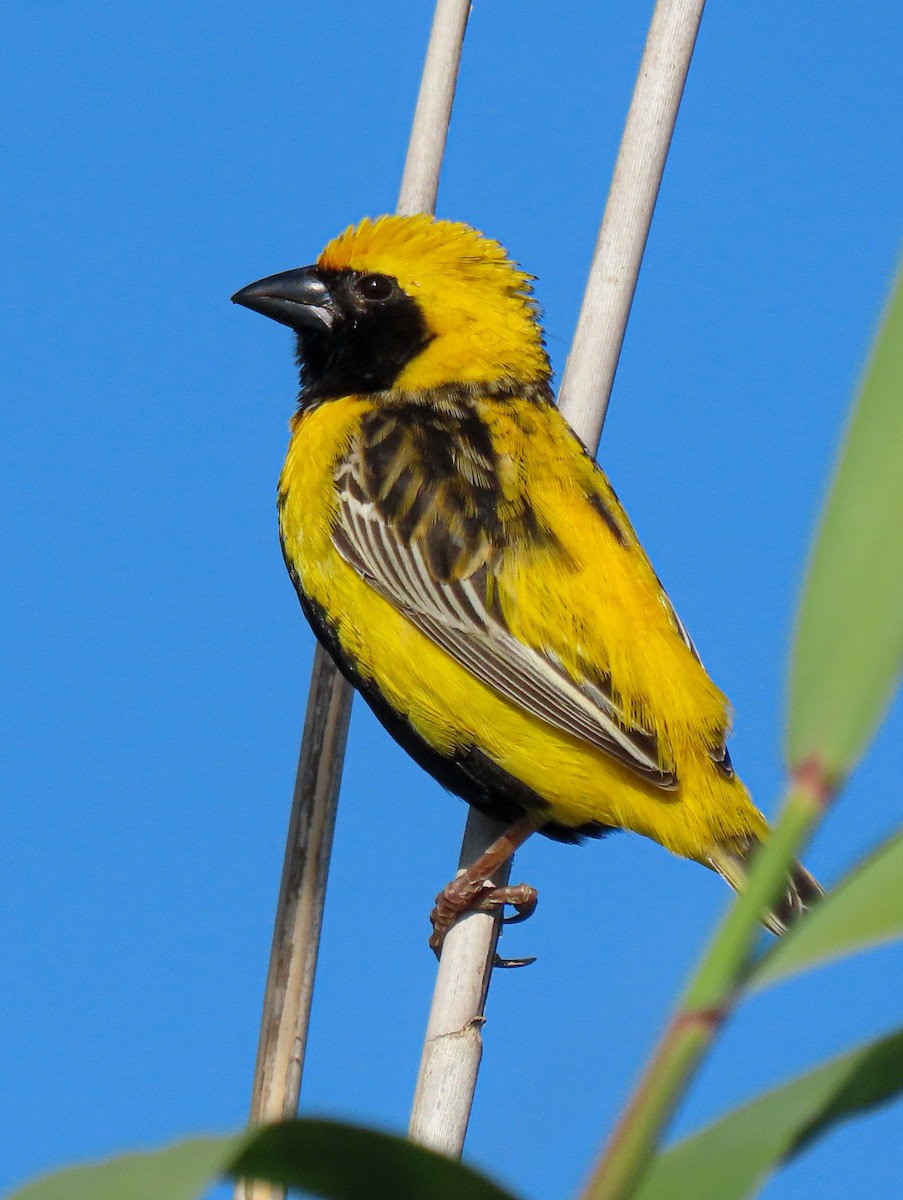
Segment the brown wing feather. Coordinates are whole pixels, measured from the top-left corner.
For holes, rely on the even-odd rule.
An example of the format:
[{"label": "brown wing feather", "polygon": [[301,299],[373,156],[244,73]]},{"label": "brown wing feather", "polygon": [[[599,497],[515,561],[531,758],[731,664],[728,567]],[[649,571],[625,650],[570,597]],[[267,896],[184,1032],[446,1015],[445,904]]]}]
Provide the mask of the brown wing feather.
[{"label": "brown wing feather", "polygon": [[[663,767],[656,740],[647,730],[626,721],[603,680],[575,680],[555,657],[526,646],[512,635],[496,605],[491,603],[493,570],[503,554],[502,529],[495,506],[498,498],[491,444],[483,440],[472,446],[476,428],[468,412],[451,414],[447,436],[454,439],[454,458],[443,448],[434,413],[427,438],[417,426],[416,412],[403,418],[390,412],[371,417],[360,443],[348,457],[337,482],[342,499],[333,537],[338,552],[368,583],[470,673],[520,707],[554,727],[599,748],[663,790],[677,786],[674,773]],[[473,450],[464,470],[460,459]]]}]

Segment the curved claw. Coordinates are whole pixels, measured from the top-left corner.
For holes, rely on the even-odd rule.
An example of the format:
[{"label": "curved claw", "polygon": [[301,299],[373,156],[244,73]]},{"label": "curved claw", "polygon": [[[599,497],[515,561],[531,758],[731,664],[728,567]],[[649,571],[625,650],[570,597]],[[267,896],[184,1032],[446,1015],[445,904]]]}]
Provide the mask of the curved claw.
[{"label": "curved claw", "polygon": [[538,901],[538,890],[530,885],[522,884],[496,890],[505,893],[503,903],[512,906],[516,911],[510,916],[503,916],[502,922],[507,925],[518,924],[530,918],[535,911]]},{"label": "curved claw", "polygon": [[536,956],[532,956],[516,959],[505,959],[496,954],[493,964],[493,968],[512,969],[528,966],[537,961]]}]

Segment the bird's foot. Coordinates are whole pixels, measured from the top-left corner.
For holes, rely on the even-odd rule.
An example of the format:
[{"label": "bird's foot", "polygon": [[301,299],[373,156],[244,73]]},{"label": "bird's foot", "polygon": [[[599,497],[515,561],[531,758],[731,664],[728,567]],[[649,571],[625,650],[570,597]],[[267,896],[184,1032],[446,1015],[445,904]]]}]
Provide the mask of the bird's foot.
[{"label": "bird's foot", "polygon": [[[510,904],[516,911],[512,916],[503,919],[506,924],[518,923],[529,918],[535,909],[538,899],[536,888],[525,884],[497,887],[489,880],[472,880],[465,872],[449,883],[436,898],[436,905],[430,916],[433,931],[429,943],[437,957],[441,957],[441,950],[445,937],[460,915],[468,911],[490,912]],[[508,967],[527,965],[536,959],[505,960],[497,957],[494,965]]]},{"label": "bird's foot", "polygon": [[[516,910],[511,922],[524,920],[532,914],[537,902],[537,891],[528,885],[521,885],[497,887],[492,881],[492,876],[508,863],[515,852],[537,828],[535,817],[525,814],[514,822],[473,862],[443,889],[436,898],[436,906],[431,914],[433,929],[429,944],[438,958],[446,935],[461,914],[473,909],[489,911],[510,903]],[[525,965],[535,959],[513,960],[496,959],[495,965],[508,966]]]}]

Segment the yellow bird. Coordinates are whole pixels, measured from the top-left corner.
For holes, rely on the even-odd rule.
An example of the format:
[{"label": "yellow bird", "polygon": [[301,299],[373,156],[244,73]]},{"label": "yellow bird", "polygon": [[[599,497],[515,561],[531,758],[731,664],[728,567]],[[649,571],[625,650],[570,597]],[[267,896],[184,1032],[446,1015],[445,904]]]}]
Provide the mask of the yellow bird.
[{"label": "yellow bird", "polygon": [[[436,949],[458,914],[471,904],[515,902],[526,912],[536,900],[532,888],[490,890],[490,873],[535,829],[564,842],[622,827],[652,838],[670,851],[717,870],[736,888],[767,824],[732,768],[725,741],[729,726],[728,701],[709,677],[610,484],[554,405],[550,368],[530,281],[499,244],[465,225],[418,215],[365,219],[330,242],[314,265],[266,278],[239,291],[233,299],[292,328],[297,333],[301,391],[277,498],[286,564],[313,630],[392,736],[436,780],[478,808],[512,823],[508,834],[439,897],[432,943]],[[768,925],[775,932],[820,893],[816,882],[798,865]]]}]

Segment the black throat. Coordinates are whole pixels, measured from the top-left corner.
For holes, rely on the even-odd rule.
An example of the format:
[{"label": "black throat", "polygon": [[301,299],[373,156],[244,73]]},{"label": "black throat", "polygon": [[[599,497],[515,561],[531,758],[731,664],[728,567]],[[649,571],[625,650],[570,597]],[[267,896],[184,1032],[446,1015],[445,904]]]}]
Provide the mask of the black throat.
[{"label": "black throat", "polygon": [[332,329],[297,329],[297,356],[300,369],[301,388],[299,402],[301,407],[351,394],[365,394],[390,388],[405,365],[428,345],[432,338],[418,303],[399,288],[385,302],[364,307],[356,299],[352,284],[359,276],[358,272],[319,270],[319,275],[329,288],[338,309],[338,315]]}]

